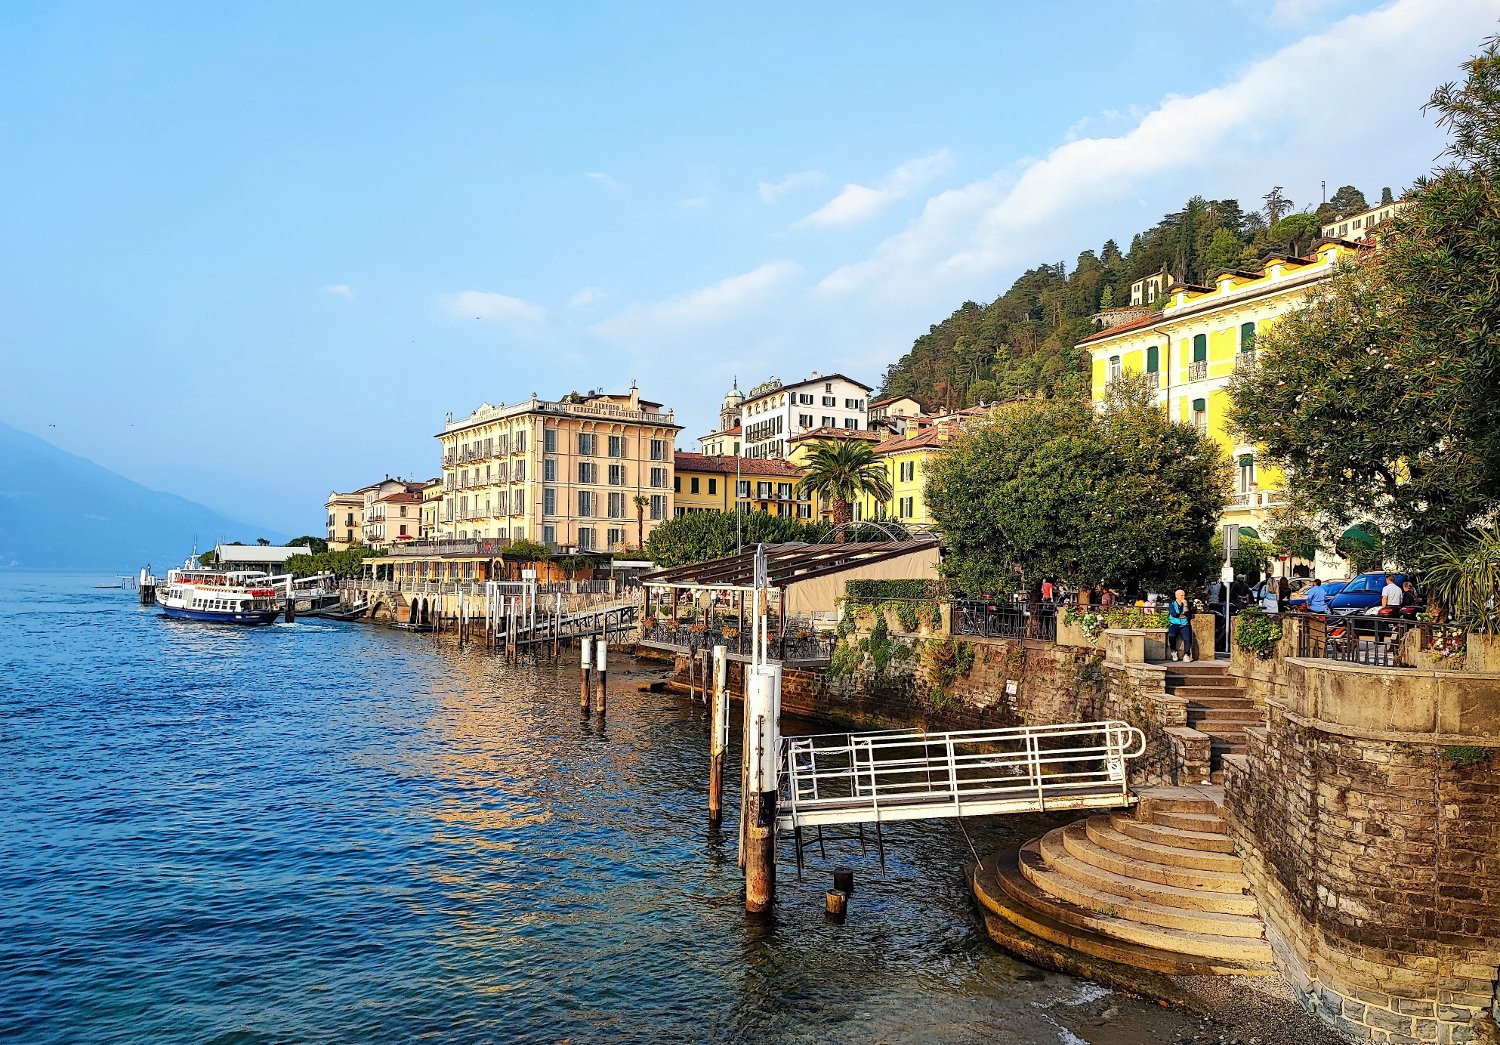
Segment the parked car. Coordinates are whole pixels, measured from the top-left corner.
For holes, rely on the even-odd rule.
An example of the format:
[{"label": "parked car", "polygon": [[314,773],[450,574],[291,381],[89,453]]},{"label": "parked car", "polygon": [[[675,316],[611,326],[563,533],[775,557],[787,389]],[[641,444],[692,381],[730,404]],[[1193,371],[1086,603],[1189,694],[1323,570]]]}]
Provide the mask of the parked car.
[{"label": "parked car", "polygon": [[[1354,578],[1337,593],[1328,599],[1330,610],[1336,613],[1349,613],[1380,606],[1382,590],[1386,582],[1384,572],[1363,573]],[[1394,574],[1396,584],[1401,586],[1407,578],[1405,573]]]},{"label": "parked car", "polygon": [[[1291,594],[1290,601],[1293,609],[1300,610],[1305,608],[1309,593],[1313,585],[1309,579],[1297,582],[1302,586]],[[1323,581],[1321,585],[1327,598],[1331,598],[1351,582],[1349,578],[1336,578]]]}]

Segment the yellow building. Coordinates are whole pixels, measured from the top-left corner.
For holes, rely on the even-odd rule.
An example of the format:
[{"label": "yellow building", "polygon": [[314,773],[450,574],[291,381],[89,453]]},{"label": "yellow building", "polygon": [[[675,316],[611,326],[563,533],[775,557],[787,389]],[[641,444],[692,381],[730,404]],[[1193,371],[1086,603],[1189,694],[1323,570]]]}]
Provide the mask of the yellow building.
[{"label": "yellow building", "polygon": [[876,447],[877,456],[883,461],[892,490],[892,496],[882,502],[866,494],[855,507],[854,518],[858,520],[895,520],[909,526],[926,527],[933,523],[925,499],[927,472],[933,459],[958,429],[957,421],[926,428],[911,435],[885,440]]},{"label": "yellow building", "polygon": [[1265,524],[1267,510],[1281,503],[1281,474],[1257,463],[1256,447],[1240,440],[1227,426],[1228,382],[1237,369],[1255,364],[1255,340],[1280,316],[1302,304],[1339,263],[1357,257],[1366,246],[1338,240],[1321,243],[1311,257],[1269,256],[1258,272],[1224,271],[1207,287],[1175,283],[1168,288],[1167,301],[1159,314],[1101,331],[1079,343],[1092,359],[1091,392],[1095,404],[1105,400],[1110,383],[1127,374],[1144,374],[1156,390],[1156,400],[1174,419],[1191,424],[1217,441],[1235,465],[1235,491],[1224,521],[1257,528]]},{"label": "yellow building", "polygon": [[331,492],[325,503],[327,518],[327,540],[330,551],[342,551],[351,547],[371,544],[371,515],[374,505],[383,497],[418,487],[403,480],[386,476],[384,479],[347,493]]},{"label": "yellow building", "polygon": [[811,519],[811,500],[800,497],[797,487],[803,470],[788,462],[775,459],[754,459],[723,455],[714,456],[679,451],[675,456],[674,493],[674,514],[679,515],[710,511],[733,512],[737,502],[745,512],[760,510],[773,515]]},{"label": "yellow building", "polygon": [[483,404],[465,419],[449,419],[437,437],[442,444],[444,493],[437,523],[437,536],[457,539],[486,538],[539,541],[555,549],[580,552],[620,550],[637,545],[637,496],[645,497],[644,536],[672,513],[675,440],[680,427],[660,404],[643,400],[633,386],[627,394],[588,393],[550,402],[533,397],[512,406]]}]

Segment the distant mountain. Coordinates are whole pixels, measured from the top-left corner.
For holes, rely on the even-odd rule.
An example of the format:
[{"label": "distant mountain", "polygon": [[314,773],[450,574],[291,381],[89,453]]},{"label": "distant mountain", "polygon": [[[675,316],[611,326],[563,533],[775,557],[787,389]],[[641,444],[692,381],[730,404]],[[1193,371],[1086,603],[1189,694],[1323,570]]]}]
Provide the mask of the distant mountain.
[{"label": "distant mountain", "polygon": [[279,542],[285,535],[226,517],[206,507],[171,494],[154,491],[83,458],[70,454],[36,437],[0,422],[0,567],[99,569],[127,573],[150,561],[160,573],[187,556],[195,534],[203,551],[221,539],[253,542],[260,536]]}]

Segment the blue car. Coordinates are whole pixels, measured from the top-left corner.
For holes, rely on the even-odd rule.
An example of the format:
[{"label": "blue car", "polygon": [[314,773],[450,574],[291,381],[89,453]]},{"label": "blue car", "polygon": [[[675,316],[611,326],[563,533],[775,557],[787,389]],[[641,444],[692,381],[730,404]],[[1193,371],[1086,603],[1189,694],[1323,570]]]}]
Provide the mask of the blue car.
[{"label": "blue car", "polygon": [[[1379,606],[1381,601],[1381,592],[1386,583],[1384,572],[1372,572],[1358,575],[1335,594],[1328,599],[1330,610],[1336,613],[1348,613]],[[1405,574],[1397,573],[1394,581],[1399,587],[1407,579]]]}]

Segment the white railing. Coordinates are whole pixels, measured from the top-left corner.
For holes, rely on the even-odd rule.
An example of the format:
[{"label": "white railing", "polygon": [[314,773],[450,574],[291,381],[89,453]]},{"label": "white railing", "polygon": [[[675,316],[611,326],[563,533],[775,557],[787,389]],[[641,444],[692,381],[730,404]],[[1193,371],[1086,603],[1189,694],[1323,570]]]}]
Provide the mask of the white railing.
[{"label": "white railing", "polygon": [[938,733],[898,731],[784,738],[783,826],[797,827],[1070,808],[1121,806],[1131,801],[1127,785],[1126,761],[1145,752],[1143,731],[1122,721],[1097,722]]}]

